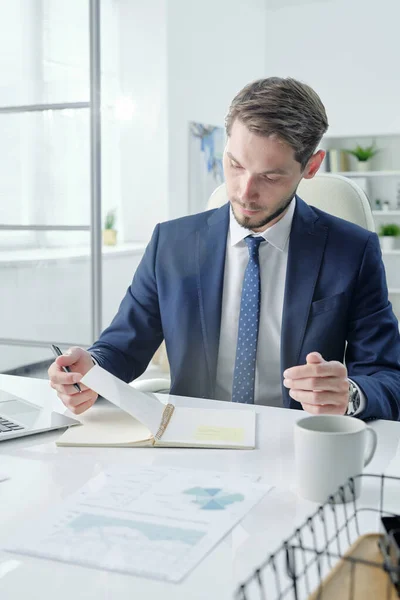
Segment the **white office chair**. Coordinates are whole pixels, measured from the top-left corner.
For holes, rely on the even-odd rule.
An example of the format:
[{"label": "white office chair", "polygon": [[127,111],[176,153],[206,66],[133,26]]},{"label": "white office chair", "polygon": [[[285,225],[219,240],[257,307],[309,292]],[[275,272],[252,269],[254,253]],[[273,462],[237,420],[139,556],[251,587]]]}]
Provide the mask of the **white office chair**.
[{"label": "white office chair", "polygon": [[[366,195],[362,189],[351,180],[345,177],[331,173],[317,174],[313,179],[303,179],[298,187],[297,194],[308,204],[328,213],[359,225],[371,231],[375,231],[375,226],[369,202]],[[207,205],[207,209],[218,208],[228,201],[224,183],[214,190],[210,197]]]},{"label": "white office chair", "polygon": [[[371,231],[376,231],[369,201],[363,190],[350,179],[331,173],[317,174],[313,179],[301,181],[297,193],[307,203],[333,215],[357,224]],[[170,378],[164,378],[135,381],[130,384],[143,391],[156,392],[164,392],[169,390],[170,384]],[[221,184],[210,196],[207,206],[207,210],[220,207],[228,201],[225,184]],[[169,367],[164,342],[157,352],[158,362],[168,375]]]}]

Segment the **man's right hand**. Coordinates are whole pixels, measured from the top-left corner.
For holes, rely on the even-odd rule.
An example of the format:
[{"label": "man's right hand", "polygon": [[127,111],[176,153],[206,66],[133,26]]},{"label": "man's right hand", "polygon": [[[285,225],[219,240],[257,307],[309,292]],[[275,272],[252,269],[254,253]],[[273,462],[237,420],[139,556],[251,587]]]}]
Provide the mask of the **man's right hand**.
[{"label": "man's right hand", "polygon": [[[79,347],[72,347],[64,354],[56,358],[49,368],[48,373],[51,387],[56,390],[58,396],[66,407],[72,412],[77,415],[82,413],[92,406],[98,397],[97,393],[80,383],[81,392],[77,391],[73,384],[79,383],[81,379],[93,366],[93,362],[90,353]],[[61,367],[67,366],[71,369],[71,373],[65,372]]]}]

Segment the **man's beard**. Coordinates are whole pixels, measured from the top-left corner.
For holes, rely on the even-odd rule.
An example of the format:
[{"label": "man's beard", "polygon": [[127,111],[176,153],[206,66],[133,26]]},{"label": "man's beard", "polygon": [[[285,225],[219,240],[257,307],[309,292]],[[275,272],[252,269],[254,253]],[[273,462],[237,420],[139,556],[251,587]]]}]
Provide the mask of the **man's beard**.
[{"label": "man's beard", "polygon": [[252,217],[246,216],[238,217],[233,209],[232,211],[235,219],[239,225],[245,228],[250,230],[263,228],[282,214],[286,211],[292,200],[296,192],[297,188],[296,188],[289,197],[285,199],[277,209],[270,215],[264,217],[257,221],[252,222]]}]

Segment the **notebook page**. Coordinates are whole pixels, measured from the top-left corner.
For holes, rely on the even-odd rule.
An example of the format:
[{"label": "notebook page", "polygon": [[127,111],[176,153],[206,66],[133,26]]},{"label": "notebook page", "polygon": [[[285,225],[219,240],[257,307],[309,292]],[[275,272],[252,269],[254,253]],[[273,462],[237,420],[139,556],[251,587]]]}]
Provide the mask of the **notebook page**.
[{"label": "notebook page", "polygon": [[80,418],[82,425],[68,428],[55,443],[60,446],[106,446],[111,447],[138,444],[148,442],[153,439],[151,434],[148,428],[130,415],[114,406],[106,410],[102,407],[93,406],[90,410],[83,414]]},{"label": "notebook page", "polygon": [[255,448],[255,433],[256,413],[252,411],[246,411],[239,409],[205,409],[180,406],[176,407],[166,430],[161,439],[161,444],[171,444],[176,443],[180,445],[206,447]]}]

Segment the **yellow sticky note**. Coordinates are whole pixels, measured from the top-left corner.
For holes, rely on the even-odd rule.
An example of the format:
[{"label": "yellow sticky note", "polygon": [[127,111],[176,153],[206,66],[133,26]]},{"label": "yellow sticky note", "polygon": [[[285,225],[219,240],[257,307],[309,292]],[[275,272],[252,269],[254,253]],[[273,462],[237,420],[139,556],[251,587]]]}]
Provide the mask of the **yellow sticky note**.
[{"label": "yellow sticky note", "polygon": [[218,441],[236,443],[242,443],[244,440],[244,428],[234,428],[230,427],[214,426],[201,425],[197,427],[194,438],[198,441]]}]

